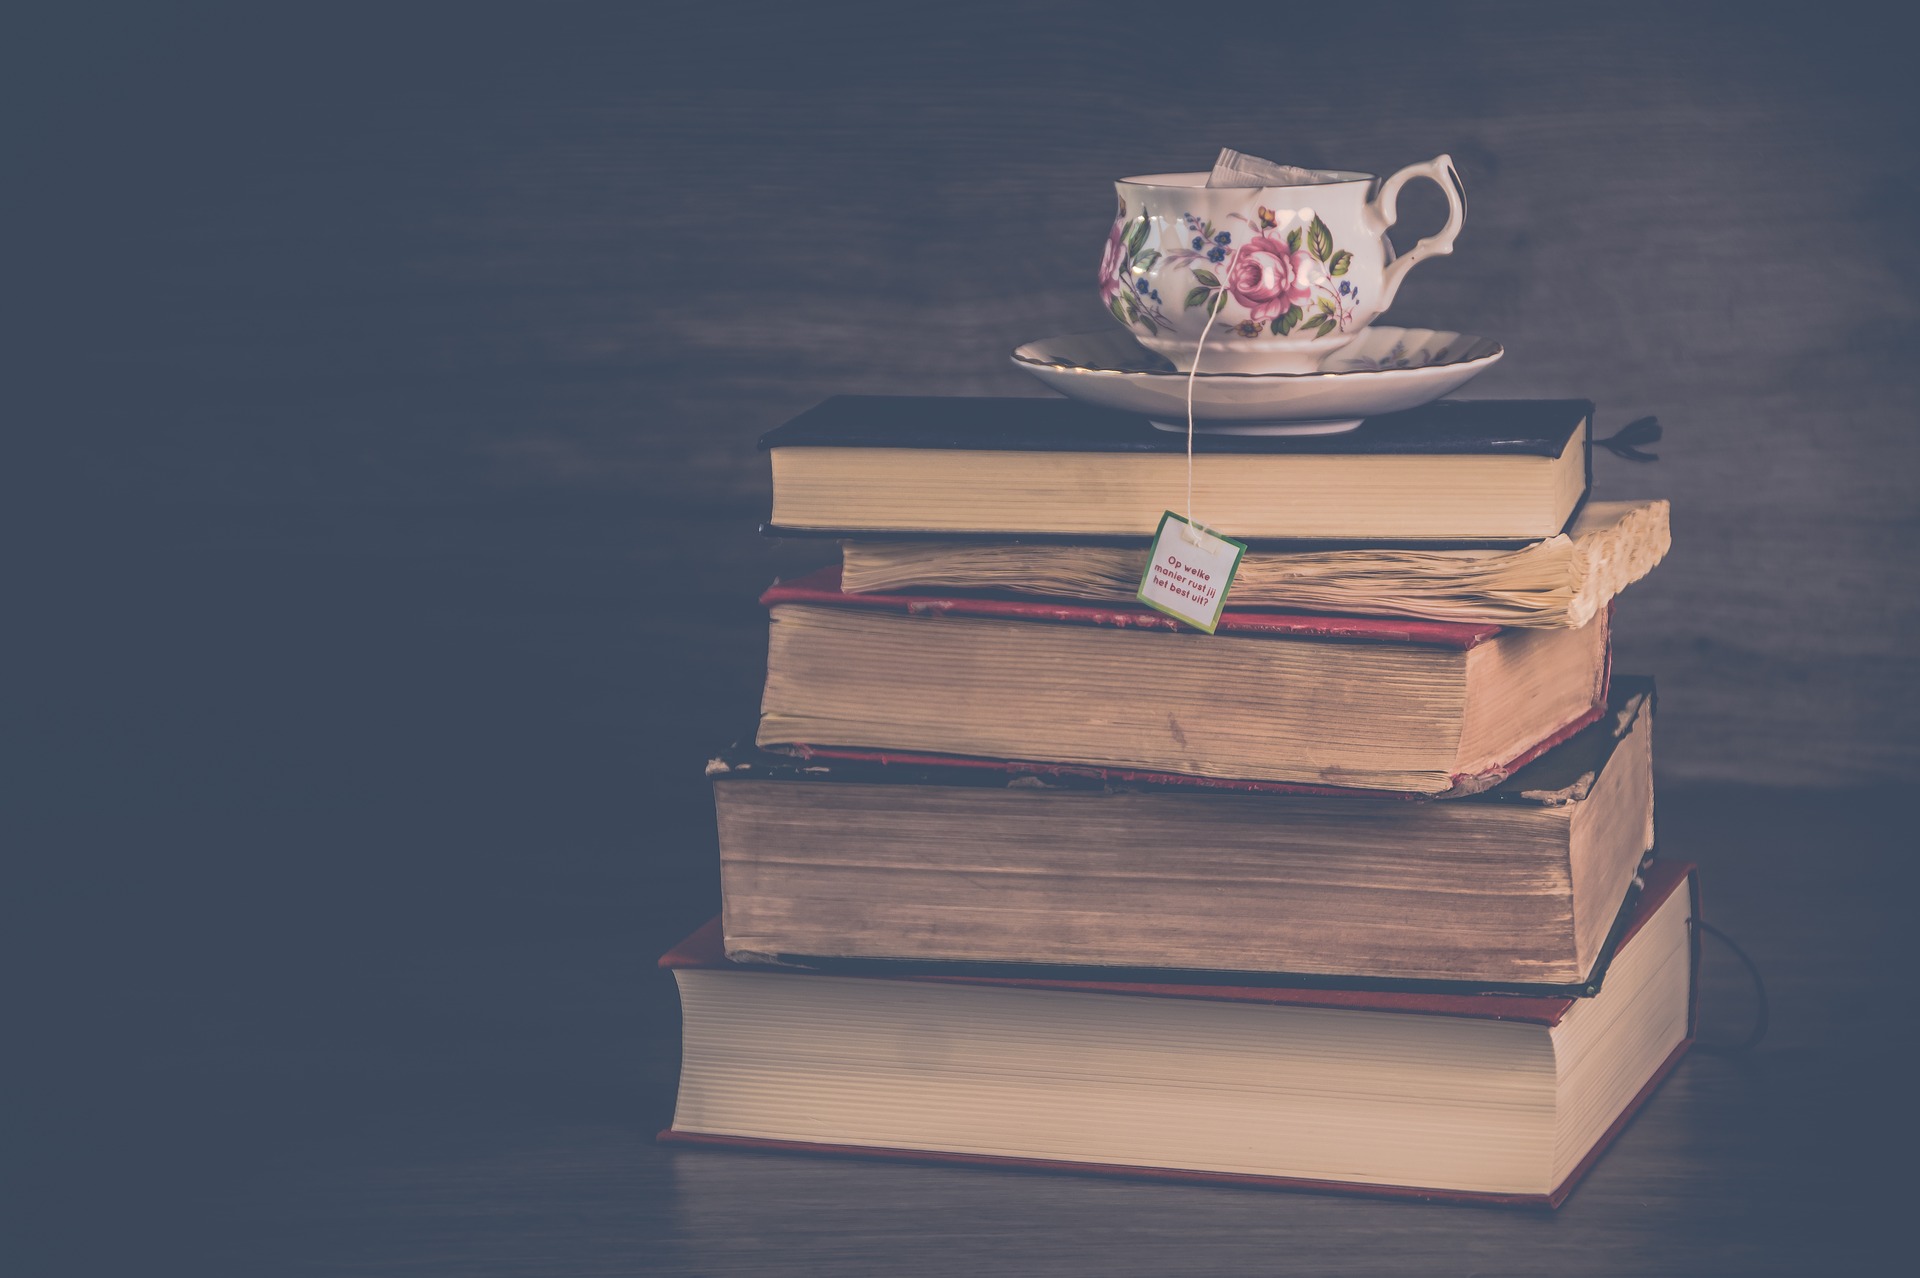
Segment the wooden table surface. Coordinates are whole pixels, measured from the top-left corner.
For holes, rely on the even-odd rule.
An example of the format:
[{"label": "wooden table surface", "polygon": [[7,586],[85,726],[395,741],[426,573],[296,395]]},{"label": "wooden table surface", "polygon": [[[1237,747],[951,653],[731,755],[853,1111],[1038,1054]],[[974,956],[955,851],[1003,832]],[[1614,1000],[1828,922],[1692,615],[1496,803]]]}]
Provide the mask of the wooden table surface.
[{"label": "wooden table surface", "polygon": [[[1200,12],[1163,40],[1149,6],[944,8],[931,36],[889,9],[761,5],[310,10],[304,17],[146,5],[110,22],[50,11],[26,38],[29,142],[14,170],[17,429],[21,568],[9,577],[14,901],[25,1081],[10,1089],[19,1225],[7,1273],[252,1275],[931,1274],[1867,1274],[1909,1247],[1915,714],[1912,119],[1902,47],[1823,7],[1809,35],[1689,6],[1610,9],[1589,23],[1526,6]],[[1393,166],[1452,149],[1476,201],[1458,255],[1415,274],[1395,318],[1485,327],[1511,349],[1485,394],[1593,395],[1611,424],[1658,412],[1673,431],[1659,468],[1603,463],[1604,495],[1675,498],[1676,555],[1620,606],[1621,665],[1663,680],[1659,821],[1664,854],[1701,862],[1706,913],[1752,951],[1773,989],[1773,1033],[1753,1056],[1689,1058],[1558,1215],[663,1148],[678,1059],[676,999],[653,958],[718,906],[706,753],[752,724],[766,648],[758,590],[820,554],[759,539],[768,491],[756,435],[828,392],[1035,393],[1003,360],[1014,341],[1100,323],[1090,283],[1112,175],[1175,166],[1224,143],[1309,163]],[[1702,990],[1706,1034],[1737,1037],[1752,1011],[1738,968],[1710,946]]]}]

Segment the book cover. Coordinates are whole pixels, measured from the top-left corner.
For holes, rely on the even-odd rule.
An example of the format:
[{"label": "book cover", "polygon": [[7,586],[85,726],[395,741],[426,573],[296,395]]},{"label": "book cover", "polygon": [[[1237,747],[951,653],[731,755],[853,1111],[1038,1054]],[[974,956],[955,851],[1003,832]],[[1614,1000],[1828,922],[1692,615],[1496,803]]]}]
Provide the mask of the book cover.
[{"label": "book cover", "polygon": [[[1187,435],[1155,428],[1147,416],[1100,408],[1061,398],[850,396],[833,396],[761,437],[759,447],[868,447],[951,450],[1184,453]],[[1590,400],[1441,400],[1406,411],[1369,418],[1351,432],[1326,435],[1266,436],[1195,434],[1192,448],[1198,454],[1439,455],[1512,455],[1557,457],[1594,407]]]},{"label": "book cover", "polygon": [[[761,437],[762,450],[840,448],[959,452],[1094,453],[1147,456],[1185,453],[1186,434],[1157,429],[1146,416],[1099,408],[1065,399],[966,397],[834,396]],[[1558,457],[1594,411],[1590,400],[1446,400],[1368,419],[1349,433],[1319,436],[1240,436],[1195,434],[1192,447],[1195,457]],[[1036,528],[931,531],[911,526],[836,528],[830,518],[785,524],[776,518],[760,525],[763,535],[786,538],[861,536],[900,540],[1017,538],[1036,543],[1081,541],[1120,545],[1140,544],[1147,536],[1128,532],[1064,533]],[[1383,538],[1262,536],[1253,532],[1241,538],[1258,549],[1375,547],[1401,544],[1426,547],[1522,547],[1539,538],[1510,536]],[[1591,431],[1582,443],[1583,493],[1566,520],[1576,517],[1592,482]]]},{"label": "book cover", "polygon": [[[1072,790],[1184,788],[1207,778],[1174,777],[1171,784],[1121,775],[1113,769],[1054,766],[1045,775],[1034,769],[1043,766],[1017,761],[869,752],[852,757],[831,756],[816,750],[757,746],[748,733],[710,759],[704,769],[709,779],[766,780],[817,784],[848,783],[1000,788],[1031,777],[1050,787]],[[1603,769],[1642,705],[1657,709],[1656,682],[1649,676],[1619,675],[1611,677],[1604,713],[1510,774],[1501,784],[1455,801],[1464,803],[1557,804],[1582,798]],[[1432,802],[1429,797],[1400,792],[1380,792],[1406,802]]]},{"label": "book cover", "polygon": [[[1129,768],[798,743],[777,748],[802,759],[862,760],[897,766],[958,766],[1055,778],[1082,777],[1108,784],[1171,785],[1252,793],[1389,796],[1411,801],[1474,794],[1490,788],[1600,719],[1606,709],[1612,657],[1609,639],[1605,665],[1588,709],[1520,754],[1485,772],[1455,775],[1440,796],[1276,780],[1214,777]],[[850,594],[839,590],[840,566],[830,565],[791,581],[777,582],[760,597],[767,608],[788,604],[822,605],[930,616],[969,616],[1127,629],[1177,631],[1186,628],[1173,618],[1139,605],[1109,605],[954,594]],[[1338,618],[1318,614],[1226,609],[1215,634],[1278,639],[1422,644],[1466,651],[1500,634],[1502,626],[1377,617]],[[1611,625],[1611,607],[1607,616],[1589,624]]]},{"label": "book cover", "polygon": [[[1207,1183],[1508,1206],[1557,1207],[1564,1201],[1692,1046],[1697,1018],[1698,929],[1692,929],[1687,1035],[1669,1054],[1573,1170],[1548,1194],[1507,1194],[1213,1172],[780,1140],[663,1130],[657,1139],[669,1142],[924,1163],[978,1165],[1179,1182]],[[1192,999],[1506,1021],[1553,1027],[1573,1008],[1577,999],[1500,993],[1414,993],[1403,991],[1097,981],[1073,978],[952,975],[918,971],[876,972],[848,974],[860,979],[937,983],[950,982],[1104,994],[1122,997]],[[1697,877],[1691,864],[1658,862],[1645,873],[1644,885],[1616,944],[1625,946],[1675,892],[1685,888],[1691,899],[1692,918],[1700,916]],[[806,973],[783,968],[732,963],[724,957],[719,919],[715,918],[659,959],[661,969],[704,968],[779,972],[792,979],[807,979]]]},{"label": "book cover", "polygon": [[[1076,975],[1010,975],[932,970],[919,964],[883,965],[875,963],[858,972],[834,972],[876,979],[963,983],[1146,996],[1454,1016],[1555,1026],[1583,994],[1546,995],[1482,989],[1474,992],[1380,988],[1332,988],[1317,984],[1284,985],[1234,982],[1186,982],[1167,980],[1115,981]],[[706,968],[773,971],[804,977],[806,970],[781,965],[738,963],[726,958],[720,917],[714,917],[657,960],[661,969]],[[1615,945],[1625,945],[1678,888],[1689,882],[1695,868],[1691,863],[1654,861],[1642,874],[1641,885],[1619,930]]]}]

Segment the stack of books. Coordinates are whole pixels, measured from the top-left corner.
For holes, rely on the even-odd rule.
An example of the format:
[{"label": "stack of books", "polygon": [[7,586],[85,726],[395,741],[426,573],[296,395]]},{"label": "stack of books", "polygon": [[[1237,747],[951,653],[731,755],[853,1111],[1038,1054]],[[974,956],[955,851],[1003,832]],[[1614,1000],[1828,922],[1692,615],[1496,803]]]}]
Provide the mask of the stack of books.
[{"label": "stack of books", "polygon": [[1612,600],[1668,549],[1667,504],[1590,501],[1592,405],[1581,401],[1457,401],[1371,419],[1346,436],[1194,438],[1192,484],[1200,522],[1250,544],[1215,634],[1204,634],[1135,600],[1155,526],[1186,503],[1187,440],[1140,418],[1055,400],[848,398],[832,399],[766,436],[774,477],[773,533],[839,538],[841,564],[769,589],[769,664],[758,734],[710,763],[719,828],[724,911],[661,961],[679,980],[685,1032],[673,1141],[1557,1206],[1691,1043],[1695,953],[1692,867],[1653,861],[1652,681],[1610,672]]}]

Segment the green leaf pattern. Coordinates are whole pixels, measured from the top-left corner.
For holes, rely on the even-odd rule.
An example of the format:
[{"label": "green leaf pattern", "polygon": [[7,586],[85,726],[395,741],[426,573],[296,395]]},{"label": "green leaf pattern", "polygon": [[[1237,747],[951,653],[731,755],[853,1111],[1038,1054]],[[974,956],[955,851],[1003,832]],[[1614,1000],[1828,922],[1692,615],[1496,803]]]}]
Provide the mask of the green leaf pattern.
[{"label": "green leaf pattern", "polygon": [[1313,218],[1307,236],[1308,251],[1320,262],[1325,263],[1333,250],[1332,236],[1329,229],[1317,214]]}]

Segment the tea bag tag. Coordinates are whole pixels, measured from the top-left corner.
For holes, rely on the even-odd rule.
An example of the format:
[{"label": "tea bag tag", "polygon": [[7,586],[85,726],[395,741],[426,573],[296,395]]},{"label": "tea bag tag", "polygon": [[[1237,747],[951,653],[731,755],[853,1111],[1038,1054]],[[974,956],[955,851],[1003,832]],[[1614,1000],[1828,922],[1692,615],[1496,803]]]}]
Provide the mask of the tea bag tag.
[{"label": "tea bag tag", "polygon": [[1139,602],[1186,623],[1210,635],[1215,633],[1228,591],[1247,547],[1244,543],[1220,535],[1169,510],[1160,521],[1136,595]]}]

